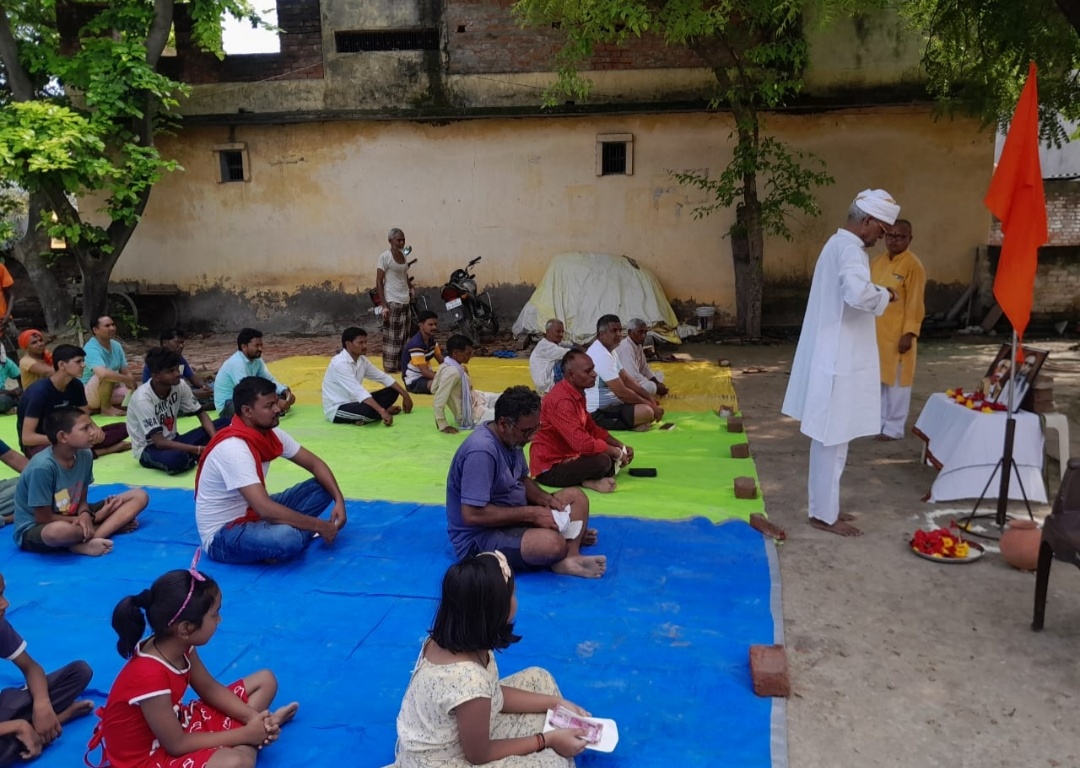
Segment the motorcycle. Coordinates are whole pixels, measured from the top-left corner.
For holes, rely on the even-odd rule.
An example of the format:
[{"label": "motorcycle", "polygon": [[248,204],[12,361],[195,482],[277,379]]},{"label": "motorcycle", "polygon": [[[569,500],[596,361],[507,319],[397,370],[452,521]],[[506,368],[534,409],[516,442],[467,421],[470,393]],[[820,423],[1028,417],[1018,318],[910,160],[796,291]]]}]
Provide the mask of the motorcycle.
[{"label": "motorcycle", "polygon": [[[410,275],[408,279],[410,292],[409,313],[409,327],[408,332],[411,336],[419,326],[419,312],[428,309],[425,297],[416,294],[413,289],[414,277]],[[379,318],[384,310],[377,288],[373,288],[368,291],[369,297],[373,305],[372,311]],[[412,245],[406,245],[402,252],[405,257],[409,256],[412,251]],[[409,269],[417,262],[415,258],[406,262]]]},{"label": "motorcycle", "polygon": [[500,328],[491,303],[490,296],[486,293],[478,293],[475,275],[468,270],[481,261],[481,257],[476,257],[463,268],[454,270],[449,280],[442,288],[441,297],[447,310],[453,318],[452,329],[468,337],[475,345],[479,346],[482,335],[495,336]]}]

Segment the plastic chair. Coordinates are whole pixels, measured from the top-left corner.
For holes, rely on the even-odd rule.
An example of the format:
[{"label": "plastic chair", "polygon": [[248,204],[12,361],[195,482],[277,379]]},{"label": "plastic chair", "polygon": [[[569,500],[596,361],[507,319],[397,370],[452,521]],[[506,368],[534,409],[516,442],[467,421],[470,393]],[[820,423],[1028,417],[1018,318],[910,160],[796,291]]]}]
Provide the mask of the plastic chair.
[{"label": "plastic chair", "polygon": [[1037,631],[1043,628],[1049,576],[1053,559],[1057,559],[1080,567],[1080,459],[1069,460],[1050,514],[1044,520],[1036,573],[1036,585],[1032,629]]},{"label": "plastic chair", "polygon": [[[1069,429],[1068,420],[1065,414],[1056,412],[1039,413],[1044,436],[1044,443],[1047,430],[1056,430],[1058,440],[1059,482],[1063,480],[1064,473],[1070,457],[1069,444]],[[1044,473],[1044,481],[1049,489],[1049,463],[1044,459],[1043,465]]]}]

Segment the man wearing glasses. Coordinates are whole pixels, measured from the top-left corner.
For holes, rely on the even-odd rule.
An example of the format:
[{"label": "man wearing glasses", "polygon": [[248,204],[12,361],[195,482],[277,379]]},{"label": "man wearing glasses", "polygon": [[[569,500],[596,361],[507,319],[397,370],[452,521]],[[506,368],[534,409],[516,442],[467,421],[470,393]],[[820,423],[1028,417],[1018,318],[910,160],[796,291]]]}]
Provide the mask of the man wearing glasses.
[{"label": "man wearing glasses", "polygon": [[871,264],[871,281],[877,285],[894,289],[899,296],[876,320],[877,339],[881,376],[880,393],[881,407],[879,440],[895,440],[903,438],[910,406],[911,392],[915,372],[917,340],[925,313],[924,300],[926,274],[922,263],[909,249],[912,238],[911,222],[899,218],[885,238],[886,252],[876,257]]},{"label": "man wearing glasses", "polygon": [[881,406],[875,318],[899,297],[895,289],[872,284],[868,258],[863,249],[874,245],[896,220],[901,208],[884,189],[861,191],[850,206],[845,224],[825,243],[815,267],[807,307],[781,413],[801,421],[801,432],[811,438],[808,482],[809,516],[812,527],[844,536],[859,536],[862,532],[850,523],[852,515],[840,512],[840,482],[851,439],[880,433]]},{"label": "man wearing glasses", "polygon": [[494,420],[478,426],[458,448],[448,471],[446,501],[447,527],[450,540],[458,559],[486,551],[501,551],[517,572],[549,568],[556,573],[587,578],[601,578],[606,570],[606,556],[581,554],[581,547],[595,545],[598,532],[587,527],[589,507],[588,500],[581,488],[566,488],[554,494],[544,491],[530,476],[523,449],[540,427],[540,397],[528,387],[516,386],[504,391],[495,403]]}]

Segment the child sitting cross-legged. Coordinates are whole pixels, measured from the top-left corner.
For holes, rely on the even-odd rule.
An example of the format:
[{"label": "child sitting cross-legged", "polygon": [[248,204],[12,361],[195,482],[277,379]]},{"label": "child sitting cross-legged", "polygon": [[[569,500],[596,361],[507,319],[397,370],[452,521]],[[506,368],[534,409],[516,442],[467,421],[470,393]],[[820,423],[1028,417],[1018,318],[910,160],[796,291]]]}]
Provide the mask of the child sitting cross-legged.
[{"label": "child sitting cross-legged", "polygon": [[[257,750],[279,738],[281,726],[293,718],[299,705],[295,702],[270,712],[270,706],[277,691],[277,680],[270,670],[262,670],[225,686],[214,679],[198,656],[197,648],[209,642],[221,622],[222,593],[214,579],[196,570],[198,555],[189,570],[173,570],[158,578],[149,590],[120,600],[113,613],[112,624],[118,635],[117,650],[128,660],[116,678],[104,708],[97,710],[101,719],[88,746],[88,754],[101,746],[104,763],[114,768],[251,768],[256,762]],[[184,705],[183,699],[189,685],[201,698]],[[153,634],[144,639],[147,622]]]},{"label": "child sitting cross-legged", "polygon": [[92,670],[85,661],[74,661],[47,676],[42,668],[26,651],[27,644],[5,618],[9,603],[4,595],[5,587],[4,577],[0,574],[0,656],[9,660],[19,669],[25,680],[25,687],[3,689],[0,693],[0,766],[8,766],[37,757],[43,749],[60,736],[63,725],[73,719],[89,714],[93,706],[90,700],[77,700],[90,682]]}]

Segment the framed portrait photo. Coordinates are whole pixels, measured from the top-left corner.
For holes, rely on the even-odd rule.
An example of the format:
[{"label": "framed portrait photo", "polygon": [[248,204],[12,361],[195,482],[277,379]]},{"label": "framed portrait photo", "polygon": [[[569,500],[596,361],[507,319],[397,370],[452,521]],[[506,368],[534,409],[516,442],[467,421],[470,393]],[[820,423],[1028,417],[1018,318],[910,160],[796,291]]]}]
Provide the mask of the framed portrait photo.
[{"label": "framed portrait photo", "polygon": [[1026,394],[1033,384],[1048,354],[1047,351],[1025,346],[1021,347],[1023,354],[1023,361],[1018,367],[1011,358],[1011,344],[1002,344],[998,352],[980,383],[980,389],[988,402],[1007,404],[1012,391],[1012,412],[1018,411]]}]

